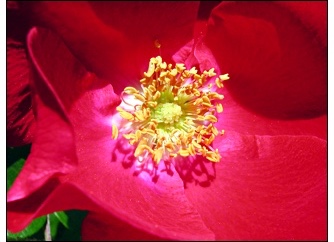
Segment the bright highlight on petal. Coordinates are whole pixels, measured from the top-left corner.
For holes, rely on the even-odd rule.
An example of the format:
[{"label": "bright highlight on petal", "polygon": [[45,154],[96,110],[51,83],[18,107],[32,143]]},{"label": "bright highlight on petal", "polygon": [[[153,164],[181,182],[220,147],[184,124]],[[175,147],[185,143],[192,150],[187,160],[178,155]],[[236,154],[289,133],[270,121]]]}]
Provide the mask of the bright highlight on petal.
[{"label": "bright highlight on petal", "polygon": [[[217,121],[216,114],[223,112],[223,106],[219,101],[225,97],[213,90],[223,87],[222,81],[229,79],[228,74],[221,75],[213,82],[209,84],[209,80],[216,75],[213,68],[198,75],[198,71],[194,66],[188,71],[183,64],[177,63],[173,69],[172,65],[162,61],[162,57],[158,56],[155,58],[151,58],[147,72],[144,72],[144,76],[140,81],[142,90],[138,90],[133,87],[126,87],[122,93],[123,105],[118,107],[117,110],[122,118],[128,123],[119,129],[124,138],[128,140],[130,144],[136,146],[135,155],[139,161],[144,162],[150,158],[157,164],[162,160],[168,160],[180,156],[185,157],[197,155],[201,155],[213,162],[219,162],[221,157],[217,149],[215,151],[211,145],[217,135],[224,135],[224,130],[218,130],[214,125]],[[118,131],[117,127],[113,125],[112,130],[112,138],[116,139],[118,135]]]}]

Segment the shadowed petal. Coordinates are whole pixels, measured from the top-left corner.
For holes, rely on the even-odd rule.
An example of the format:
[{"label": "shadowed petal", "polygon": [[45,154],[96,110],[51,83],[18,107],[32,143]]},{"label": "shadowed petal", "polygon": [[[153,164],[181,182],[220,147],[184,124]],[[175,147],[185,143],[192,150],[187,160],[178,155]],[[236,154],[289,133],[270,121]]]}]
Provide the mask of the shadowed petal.
[{"label": "shadowed petal", "polygon": [[[98,2],[36,2],[27,4],[32,11],[39,24],[50,27],[60,34],[69,48],[84,64],[90,70],[97,74],[100,78],[104,78],[113,83],[115,91],[119,93],[129,84],[137,84],[137,80],[141,77],[142,72],[147,70],[147,61],[153,56],[161,55],[166,60],[170,60],[173,53],[192,38],[193,30],[199,4],[195,2],[126,2],[100,1]],[[156,39],[161,45],[161,49],[156,48],[155,43]]]},{"label": "shadowed petal", "polygon": [[[240,105],[229,88],[223,88],[217,91],[225,96],[221,103],[223,105],[224,111],[218,115],[218,122],[216,125],[219,129],[223,129],[227,131],[233,131],[247,135],[306,135],[315,136],[323,139],[327,139],[327,115],[323,115],[315,118],[293,119],[284,120],[275,118],[269,118]],[[214,67],[217,74],[226,74],[221,71],[211,51],[200,38],[199,38],[190,42],[178,51],[173,57],[175,62],[185,63],[189,69],[194,66],[199,66],[201,71],[208,70]],[[238,78],[230,75],[230,79],[223,82],[225,87],[234,82]],[[278,107],[273,106],[271,111],[279,112]]]},{"label": "shadowed petal", "polygon": [[24,44],[18,41],[11,39],[7,39],[7,86],[6,88],[7,92],[6,96],[7,100],[7,134],[6,134],[8,146],[17,146],[26,144],[32,142],[33,135],[35,127],[34,115],[32,107],[32,97],[29,84],[31,72],[29,64],[26,58],[27,58]]},{"label": "shadowed petal", "polygon": [[12,4],[7,4],[7,37],[6,62],[7,66],[6,89],[6,105],[7,127],[6,140],[8,146],[18,146],[33,142],[32,141],[35,126],[34,117],[32,106],[32,97],[29,84],[31,77],[31,70],[29,61],[27,59],[25,39],[25,36],[29,28],[26,20]]},{"label": "shadowed petal", "polygon": [[[323,40],[326,27],[326,2],[296,2],[292,4],[281,4],[274,2],[227,2],[219,5],[213,10],[209,21],[206,42],[213,52],[220,66],[221,72],[228,72],[233,79],[225,85],[237,101],[244,106],[256,112],[267,116],[286,119],[315,117],[326,113],[327,109],[327,47]],[[304,7],[317,13],[308,14],[309,11],[303,11]]]},{"label": "shadowed petal", "polygon": [[137,240],[135,241],[167,240],[155,235],[147,233],[142,230],[135,228],[127,223],[121,221],[111,217],[100,215],[102,214],[89,213],[83,222],[82,227],[82,238],[84,241],[101,240]]},{"label": "shadowed petal", "polygon": [[328,29],[327,22],[327,14],[325,14],[327,10],[327,2],[323,1],[315,2],[317,1],[312,1],[301,4],[297,1],[280,1],[277,3],[285,7],[297,17],[298,17],[305,27],[309,29],[315,36],[315,37],[319,38],[323,46],[327,46],[327,27]]}]

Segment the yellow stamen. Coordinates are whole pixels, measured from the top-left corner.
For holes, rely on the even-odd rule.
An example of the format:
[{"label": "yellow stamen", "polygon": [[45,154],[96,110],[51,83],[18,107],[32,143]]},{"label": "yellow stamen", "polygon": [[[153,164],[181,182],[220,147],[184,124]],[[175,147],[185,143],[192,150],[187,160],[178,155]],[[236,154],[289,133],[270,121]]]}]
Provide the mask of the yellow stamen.
[{"label": "yellow stamen", "polygon": [[135,94],[137,93],[133,94],[134,97],[139,100],[143,102],[145,102],[145,97],[140,94]]},{"label": "yellow stamen", "polygon": [[112,139],[117,139],[118,137],[118,130],[117,126],[113,124],[112,127]]},{"label": "yellow stamen", "polygon": [[[150,58],[148,70],[144,72],[144,76],[140,81],[143,90],[141,91],[133,87],[126,87],[123,93],[133,97],[140,102],[134,106],[132,111],[126,111],[120,107],[116,108],[122,118],[128,121],[130,124],[126,126],[128,131],[123,131],[123,137],[128,140],[130,144],[136,146],[135,157],[142,157],[141,161],[149,156],[156,165],[162,160],[171,159],[181,156],[185,157],[197,155],[201,155],[213,162],[217,162],[221,159],[218,150],[214,151],[211,145],[216,137],[223,134],[223,130],[218,130],[214,125],[218,120],[215,114],[223,112],[223,105],[218,102],[225,97],[217,92],[212,91],[211,87],[215,85],[219,88],[223,87],[222,81],[227,80],[229,74],[221,75],[214,82],[210,82],[211,78],[215,76],[214,68],[199,74],[197,69],[193,67],[188,71],[183,63],[177,63],[173,69],[173,64],[168,64],[162,61],[162,57]],[[116,139],[118,136],[118,129],[113,124],[112,129],[112,138]],[[156,47],[160,48],[159,43],[155,43]]]},{"label": "yellow stamen", "polygon": [[179,153],[180,155],[186,157],[190,155],[189,151],[187,150],[180,150]]},{"label": "yellow stamen", "polygon": [[227,74],[221,75],[219,77],[221,81],[222,79],[222,81],[230,79],[229,76],[228,72]]},{"label": "yellow stamen", "polygon": [[222,113],[223,111],[223,107],[221,103],[219,103],[216,105],[216,109],[218,113]]},{"label": "yellow stamen", "polygon": [[132,121],[134,118],[134,116],[130,113],[124,110],[120,107],[117,107],[116,110],[120,113],[121,117],[130,121]]},{"label": "yellow stamen", "polygon": [[154,43],[155,47],[159,49],[161,46],[160,42],[157,40],[155,40]]},{"label": "yellow stamen", "polygon": [[159,163],[163,155],[163,147],[160,147],[154,151],[153,152],[153,159],[155,163]]},{"label": "yellow stamen", "polygon": [[215,82],[218,88],[222,88],[223,86],[223,85],[220,79],[218,77],[217,79],[216,77]]},{"label": "yellow stamen", "polygon": [[132,87],[126,87],[124,90],[125,93],[128,94],[133,94],[138,93],[140,92],[136,89]]}]

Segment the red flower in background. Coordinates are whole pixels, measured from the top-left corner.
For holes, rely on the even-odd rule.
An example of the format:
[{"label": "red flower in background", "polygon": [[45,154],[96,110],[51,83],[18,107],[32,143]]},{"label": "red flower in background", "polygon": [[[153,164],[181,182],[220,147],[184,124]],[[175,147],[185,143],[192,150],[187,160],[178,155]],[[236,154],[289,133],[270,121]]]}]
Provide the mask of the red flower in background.
[{"label": "red flower in background", "polygon": [[[33,218],[53,211],[69,209],[85,209],[91,211],[83,225],[83,239],[154,239],[158,238],[181,239],[279,239],[326,239],[326,117],[323,102],[326,97],[326,84],[323,72],[326,68],[326,54],[325,31],[321,28],[325,21],[326,6],[321,3],[231,3],[219,5],[212,13],[204,40],[215,56],[222,71],[230,73],[231,78],[224,89],[223,111],[216,126],[225,128],[225,135],[215,140],[214,147],[219,149],[222,159],[214,166],[197,158],[189,167],[171,167],[169,172],[161,172],[158,180],[154,183],[148,173],[143,172],[133,177],[133,151],[123,144],[111,139],[111,115],[120,101],[118,95],[125,86],[134,85],[139,81],[150,57],[156,56],[155,38],[162,44],[162,55],[169,63],[173,54],[190,39],[195,18],[194,11],[180,3],[180,11],[172,11],[177,3],[138,3],[145,6],[135,14],[130,7],[122,13],[130,18],[117,18],[118,7],[128,7],[127,2],[116,5],[104,3],[60,3],[62,8],[53,8],[52,3],[43,3],[34,7],[32,11],[41,11],[42,17],[63,39],[45,29],[33,29],[28,36],[29,52],[40,77],[33,80],[37,106],[37,129],[31,153],[22,171],[8,194],[8,229],[15,231],[21,230]],[[193,48],[188,45],[173,58],[198,65],[202,68],[215,61],[200,40]],[[308,18],[300,10],[308,9],[309,4],[317,6],[317,13]],[[71,16],[66,13],[76,4],[82,4],[82,11]],[[278,19],[283,19],[292,26],[283,30]],[[169,22],[171,12],[179,25],[171,26]],[[309,44],[309,37],[313,32],[319,34],[314,36],[314,43]],[[300,78],[300,73],[318,78]],[[298,59],[289,58],[287,52]],[[298,57],[302,52],[307,58]]]}]

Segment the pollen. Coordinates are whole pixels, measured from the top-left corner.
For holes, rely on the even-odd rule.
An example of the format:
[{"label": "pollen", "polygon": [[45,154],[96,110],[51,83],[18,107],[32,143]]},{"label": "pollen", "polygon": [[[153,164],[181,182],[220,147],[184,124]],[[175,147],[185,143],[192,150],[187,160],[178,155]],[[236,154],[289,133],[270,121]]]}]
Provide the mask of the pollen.
[{"label": "pollen", "polygon": [[118,137],[118,129],[116,125],[112,125],[112,137],[113,139],[117,139]]},{"label": "pollen", "polygon": [[225,97],[217,92],[223,86],[222,81],[229,79],[228,74],[221,75],[212,81],[211,80],[216,74],[214,68],[203,72],[202,74],[194,67],[188,70],[183,63],[176,63],[174,68],[172,64],[165,63],[160,56],[150,59],[147,72],[144,72],[143,78],[140,80],[141,88],[130,87],[126,87],[121,95],[123,103],[116,109],[121,117],[128,123],[119,129],[114,124],[112,127],[112,138],[117,139],[119,132],[130,143],[128,144],[135,146],[134,156],[141,162],[151,159],[155,164],[159,164],[163,160],[170,160],[179,157],[186,157],[200,155],[213,162],[219,162],[221,157],[217,149],[212,148],[212,144],[216,137],[224,134],[224,130],[219,130],[213,125],[218,121],[217,114],[223,112],[223,107],[220,101]]},{"label": "pollen", "polygon": [[177,104],[173,103],[160,103],[162,104],[158,104],[154,111],[152,117],[159,123],[172,124],[177,123],[182,115],[182,111],[181,107]]}]

